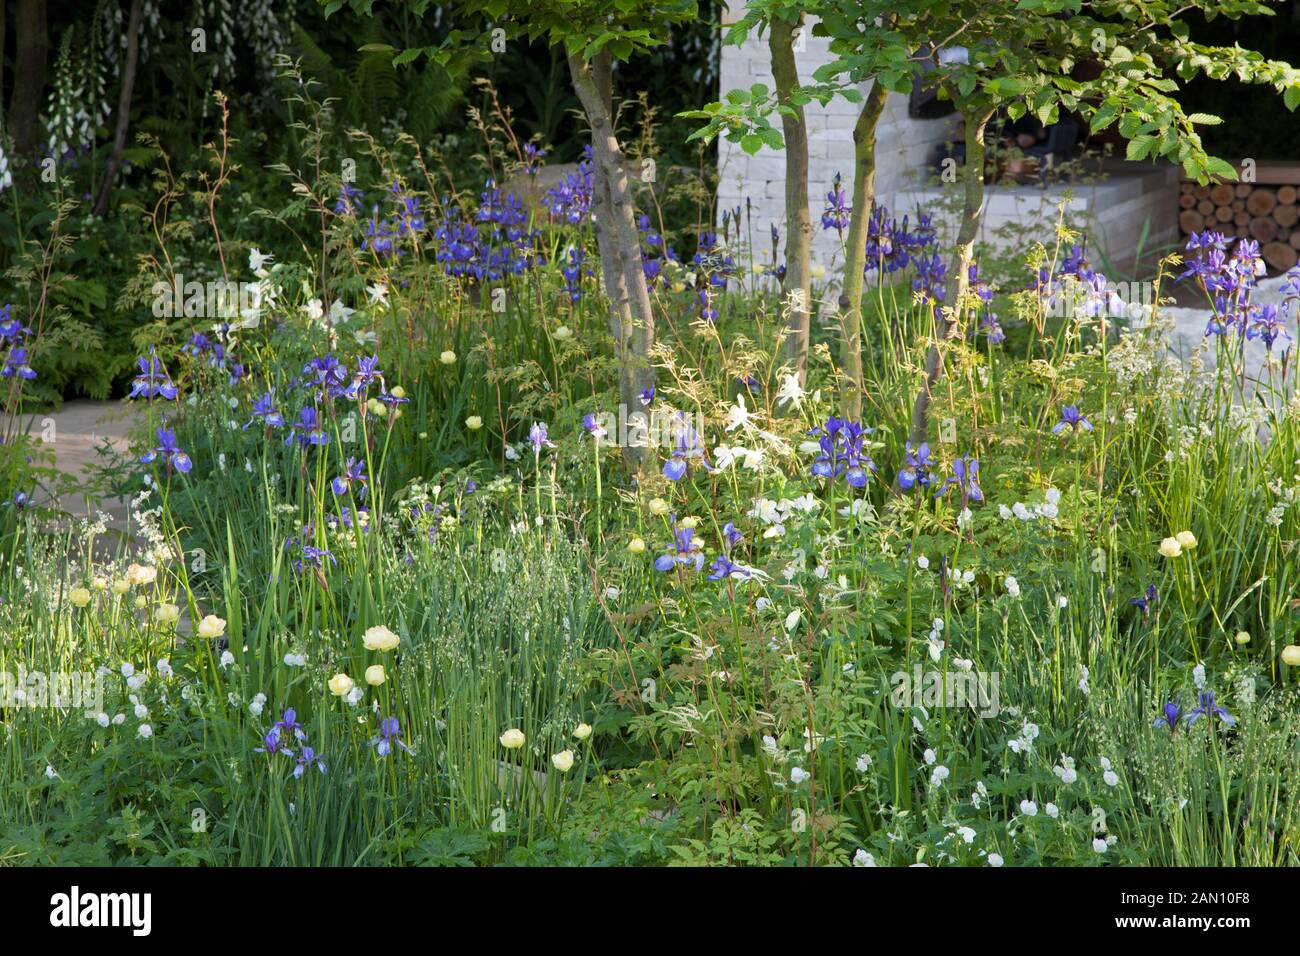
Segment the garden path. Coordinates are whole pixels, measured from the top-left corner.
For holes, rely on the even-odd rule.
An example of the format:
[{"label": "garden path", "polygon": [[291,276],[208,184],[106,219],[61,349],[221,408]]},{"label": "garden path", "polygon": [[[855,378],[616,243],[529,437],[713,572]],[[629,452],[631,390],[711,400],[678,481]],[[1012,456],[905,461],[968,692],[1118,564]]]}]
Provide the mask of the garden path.
[{"label": "garden path", "polygon": [[75,517],[89,517],[101,511],[110,516],[110,527],[125,532],[128,525],[129,499],[95,492],[88,470],[103,461],[97,450],[106,442],[113,452],[124,456],[129,453],[127,435],[139,413],[137,409],[121,401],[74,400],[66,403],[57,411],[34,416],[29,426],[29,432],[40,436],[54,454],[56,470],[76,480],[78,490],[64,493],[49,504],[60,508]]}]

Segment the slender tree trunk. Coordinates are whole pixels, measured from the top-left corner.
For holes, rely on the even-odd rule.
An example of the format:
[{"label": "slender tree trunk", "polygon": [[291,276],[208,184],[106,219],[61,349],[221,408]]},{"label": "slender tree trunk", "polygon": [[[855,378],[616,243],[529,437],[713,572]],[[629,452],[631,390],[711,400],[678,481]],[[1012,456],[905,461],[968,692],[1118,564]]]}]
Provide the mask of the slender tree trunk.
[{"label": "slender tree trunk", "polygon": [[874,204],[876,164],[875,149],[877,128],[889,92],[878,82],[873,82],[853,130],[855,156],[853,193],[844,269],[843,298],[843,340],[841,346],[841,370],[845,380],[843,402],[846,418],[860,420],[863,382],[861,301],[863,292],[867,231],[871,210]]},{"label": "slender tree trunk", "polygon": [[787,335],[784,345],[785,358],[794,368],[800,384],[805,383],[810,333],[811,303],[810,277],[813,230],[809,205],[808,182],[809,158],[808,135],[803,106],[790,101],[800,83],[794,52],[794,33],[803,25],[801,16],[797,23],[773,18],[769,32],[769,47],[778,103],[791,109],[790,115],[782,114],[785,154],[786,272],[783,285],[788,310]]},{"label": "slender tree trunk", "polygon": [[[616,347],[620,366],[620,398],[632,414],[641,391],[654,385],[654,371],[650,356],[654,341],[654,318],[644,273],[630,180],[626,168],[625,159],[614,128],[609,56],[603,52],[590,61],[571,55],[568,60],[574,87],[591,127],[593,159],[595,168],[594,187],[598,200],[593,207],[606,292],[617,317]],[[624,445],[624,459],[632,469],[639,468],[645,449]]]},{"label": "slender tree trunk", "polygon": [[14,20],[16,47],[14,62],[14,86],[11,96],[8,121],[16,155],[26,156],[37,146],[38,119],[46,77],[48,43],[45,0],[17,0]]},{"label": "slender tree trunk", "polygon": [[121,165],[130,123],[130,109],[139,57],[139,40],[142,12],[142,0],[132,0],[129,17],[127,53],[121,76],[121,86],[113,147],[106,164],[104,178],[101,184],[100,192],[93,211],[95,216],[102,217],[106,214],[112,190]]},{"label": "slender tree trunk", "polygon": [[[963,307],[969,286],[969,271],[975,239],[978,233],[984,206],[985,131],[994,111],[990,107],[983,107],[965,112],[965,165],[963,173],[964,196],[962,214],[955,246],[950,259],[945,284],[945,299],[943,307],[951,309],[955,317]],[[909,439],[914,446],[926,440],[929,422],[929,410],[933,388],[942,374],[942,358],[938,341],[952,333],[942,309],[936,310],[936,339],[927,352],[923,384],[915,400],[911,420]]]}]

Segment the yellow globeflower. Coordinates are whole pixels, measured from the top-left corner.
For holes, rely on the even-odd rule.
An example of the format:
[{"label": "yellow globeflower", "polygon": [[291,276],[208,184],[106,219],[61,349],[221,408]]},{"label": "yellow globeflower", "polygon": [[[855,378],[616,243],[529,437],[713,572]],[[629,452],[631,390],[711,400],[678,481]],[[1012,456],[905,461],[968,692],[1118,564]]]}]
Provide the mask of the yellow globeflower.
[{"label": "yellow globeflower", "polygon": [[1159,549],[1160,554],[1168,558],[1177,558],[1182,552],[1182,546],[1176,537],[1165,537],[1160,544]]},{"label": "yellow globeflower", "polygon": [[451,350],[444,350],[440,356],[440,362],[445,365],[449,366],[454,364],[457,360],[457,356],[455,352]]},{"label": "yellow globeflower", "polygon": [[656,497],[651,500],[648,506],[651,513],[660,516],[668,514],[671,507],[668,502],[661,498]]},{"label": "yellow globeflower", "polygon": [[573,736],[580,741],[584,741],[590,737],[592,732],[592,727],[586,723],[579,723],[575,728],[573,732]]},{"label": "yellow globeflower", "polygon": [[68,597],[71,604],[78,608],[84,608],[91,602],[91,594],[89,590],[83,587],[79,587],[70,591]]},{"label": "yellow globeflower", "polygon": [[481,429],[483,425],[483,421],[481,417],[477,415],[471,415],[466,419],[465,424],[468,430],[475,431]]},{"label": "yellow globeflower", "polygon": [[629,542],[627,546],[628,550],[634,554],[642,554],[646,549],[646,543],[641,537],[634,537]]},{"label": "yellow globeflower", "polygon": [[574,762],[574,755],[572,751],[567,749],[558,753],[552,755],[551,760],[556,769],[562,773],[569,771],[572,767]]},{"label": "yellow globeflower", "polygon": [[367,629],[363,636],[363,644],[366,649],[387,652],[396,648],[400,643],[400,637],[385,626],[378,625]]},{"label": "yellow globeflower", "polygon": [[346,673],[340,672],[333,676],[328,682],[328,687],[332,694],[338,697],[342,697],[352,690],[354,686],[354,681]]},{"label": "yellow globeflower", "polygon": [[1193,533],[1189,530],[1180,531],[1176,536],[1176,540],[1183,549],[1189,550],[1194,549],[1197,545],[1197,540]]},{"label": "yellow globeflower", "polygon": [[386,674],[383,665],[379,664],[375,664],[367,668],[365,672],[365,681],[371,686],[379,686],[386,682]]},{"label": "yellow globeflower", "polygon": [[197,628],[197,633],[199,637],[209,639],[222,637],[225,632],[226,624],[225,620],[213,614],[209,614],[200,621]]},{"label": "yellow globeflower", "polygon": [[1246,631],[1242,630],[1237,632],[1234,639],[1238,645],[1243,645],[1249,643],[1251,639],[1250,634]]},{"label": "yellow globeflower", "polygon": [[499,736],[499,740],[503,747],[510,749],[517,749],[523,746],[526,738],[523,732],[515,727],[507,730]]},{"label": "yellow globeflower", "polygon": [[157,575],[156,569],[152,566],[136,564],[130,564],[127,570],[127,579],[133,586],[146,586],[153,583],[156,579]]},{"label": "yellow globeflower", "polygon": [[1283,662],[1291,666],[1300,666],[1300,645],[1287,645],[1282,651],[1281,655]]},{"label": "yellow globeflower", "polygon": [[155,620],[159,623],[165,625],[173,625],[179,620],[180,610],[176,604],[163,603],[156,608],[155,615]]}]

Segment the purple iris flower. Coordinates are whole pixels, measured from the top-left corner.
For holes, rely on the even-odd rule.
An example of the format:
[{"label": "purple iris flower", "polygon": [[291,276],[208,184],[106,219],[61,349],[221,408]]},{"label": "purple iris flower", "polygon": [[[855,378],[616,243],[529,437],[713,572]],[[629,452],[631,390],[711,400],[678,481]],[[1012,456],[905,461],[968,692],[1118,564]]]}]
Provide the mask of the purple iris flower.
[{"label": "purple iris flower", "polygon": [[1236,718],[1232,717],[1222,706],[1216,704],[1213,692],[1207,691],[1200,694],[1198,706],[1188,714],[1187,724],[1191,726],[1202,717],[1218,717],[1227,727],[1236,724]]},{"label": "purple iris flower", "polygon": [[699,541],[694,540],[694,528],[677,528],[674,533],[674,542],[673,549],[655,559],[654,566],[657,570],[667,572],[679,566],[694,565],[696,571],[702,570],[704,563],[704,556]]},{"label": "purple iris flower", "polygon": [[842,182],[841,174],[836,172],[831,191],[826,194],[826,205],[822,217],[822,225],[824,230],[833,229],[841,233],[848,228],[850,217],[850,212]]},{"label": "purple iris flower", "polygon": [[1052,429],[1052,434],[1059,434],[1068,427],[1075,432],[1082,430],[1088,432],[1093,431],[1093,425],[1087,418],[1083,416],[1078,407],[1074,405],[1064,405],[1062,409],[1060,420]]},{"label": "purple iris flower", "polygon": [[364,193],[360,190],[345,182],[340,184],[339,196],[333,208],[336,214],[355,216],[358,206],[364,199]]},{"label": "purple iris flower", "polygon": [[263,746],[254,748],[254,752],[272,754],[283,753],[289,756],[293,755],[293,750],[281,746],[280,737],[280,732],[278,726],[273,728],[264,735],[263,739]]},{"label": "purple iris flower", "polygon": [[735,528],[734,523],[729,521],[724,526],[722,530],[722,537],[724,548],[729,552],[743,541],[743,537],[739,531]]},{"label": "purple iris flower", "polygon": [[702,459],[704,452],[698,433],[680,414],[674,429],[675,433],[674,450],[663,466],[663,475],[674,482],[681,480],[688,472],[690,459]]},{"label": "purple iris flower", "polygon": [[380,724],[380,736],[371,740],[371,744],[379,756],[386,757],[391,753],[394,744],[407,753],[411,753],[410,748],[402,741],[400,723],[396,717],[386,717]]},{"label": "purple iris flower", "polygon": [[640,402],[644,407],[648,407],[653,402],[655,394],[655,389],[654,386],[641,390],[639,397]]},{"label": "purple iris flower", "polygon": [[327,394],[333,397],[338,397],[346,394],[348,390],[349,376],[347,369],[339,360],[332,355],[328,354],[313,360],[305,365],[302,372],[305,383],[317,388],[321,394]]},{"label": "purple iris flower", "polygon": [[296,717],[296,711],[292,708],[287,708],[283,712],[280,720],[271,729],[278,734],[292,734],[297,740],[302,741],[306,740],[306,735]]},{"label": "purple iris flower", "polygon": [[173,431],[161,427],[156,430],[158,445],[141,456],[140,460],[141,464],[149,464],[160,458],[167,464],[169,471],[173,469],[183,474],[188,473],[192,467],[191,459],[178,447],[176,438]]},{"label": "purple iris flower", "polygon": [[358,360],[358,367],[352,378],[352,382],[349,391],[351,395],[355,396],[366,389],[377,380],[383,385],[383,373],[378,367],[379,360],[377,356],[363,357]]},{"label": "purple iris flower", "polygon": [[0,371],[0,376],[8,378],[16,377],[26,380],[33,380],[37,378],[37,374],[29,363],[27,350],[23,348],[13,348],[6,358],[4,366]]},{"label": "purple iris flower", "polygon": [[1276,306],[1268,304],[1250,306],[1249,315],[1250,324],[1245,336],[1249,339],[1257,338],[1263,341],[1267,349],[1271,352],[1275,341],[1280,337],[1289,338],[1283,323],[1283,319]]},{"label": "purple iris flower", "polygon": [[534,422],[529,432],[529,440],[533,448],[535,455],[539,455],[543,447],[556,448],[555,444],[549,440],[547,424],[540,422]]},{"label": "purple iris flower", "polygon": [[594,413],[587,413],[582,420],[582,428],[595,439],[599,439],[607,437],[607,431],[601,426],[600,421]]},{"label": "purple iris flower", "polygon": [[910,490],[917,486],[928,489],[932,483],[931,470],[933,466],[933,461],[928,443],[924,442],[918,448],[914,448],[909,441],[906,445],[906,459],[904,467],[900,471],[898,477],[899,486],[905,490]]},{"label": "purple iris flower", "polygon": [[29,334],[31,330],[22,324],[20,320],[12,318],[11,310],[12,304],[7,304],[0,308],[0,341],[8,341],[15,344],[23,337]]},{"label": "purple iris flower", "polygon": [[1179,721],[1182,715],[1181,706],[1174,701],[1168,701],[1163,708],[1163,715],[1157,718],[1152,725],[1156,727],[1163,726],[1170,730],[1171,734],[1177,731]]},{"label": "purple iris flower", "polygon": [[344,497],[354,485],[358,485],[357,494],[358,498],[364,498],[366,491],[367,477],[365,473],[366,462],[351,456],[347,462],[343,474],[334,478],[330,484],[336,496]]},{"label": "purple iris flower", "polygon": [[132,399],[141,398],[151,399],[160,397],[166,400],[177,400],[179,391],[172,383],[160,360],[151,350],[149,357],[140,356],[137,360],[137,366],[140,372],[133,381],[132,389],[128,397]]},{"label": "purple iris flower", "polygon": [[261,419],[266,427],[277,427],[285,425],[284,417],[275,408],[272,392],[268,392],[254,401],[251,419],[243,426],[243,430],[251,426],[255,420]]},{"label": "purple iris flower", "polygon": [[305,770],[314,763],[322,774],[326,773],[327,769],[323,758],[315,752],[311,746],[304,745],[296,760],[296,765],[292,775],[296,778],[301,778]]},{"label": "purple iris flower", "polygon": [[833,479],[842,475],[852,488],[865,487],[869,477],[868,472],[876,471],[876,466],[863,448],[865,437],[872,433],[873,429],[865,429],[858,423],[830,416],[824,425],[812,430],[808,434],[819,437],[819,451],[812,465],[811,472],[812,476]]},{"label": "purple iris flower", "polygon": [[984,497],[978,482],[979,466],[978,460],[969,456],[955,458],[952,465],[953,475],[946,480],[936,493],[936,497],[945,495],[950,488],[956,487],[961,495],[963,509],[970,501],[981,502]]},{"label": "purple iris flower", "polygon": [[1145,617],[1150,611],[1159,602],[1159,594],[1154,584],[1150,584],[1143,595],[1129,600],[1129,604],[1140,608]]},{"label": "purple iris flower", "polygon": [[292,425],[290,434],[285,439],[285,445],[290,445],[296,440],[300,447],[315,446],[323,446],[329,443],[329,435],[323,430],[317,410],[312,406],[306,406],[300,411],[299,422]]}]

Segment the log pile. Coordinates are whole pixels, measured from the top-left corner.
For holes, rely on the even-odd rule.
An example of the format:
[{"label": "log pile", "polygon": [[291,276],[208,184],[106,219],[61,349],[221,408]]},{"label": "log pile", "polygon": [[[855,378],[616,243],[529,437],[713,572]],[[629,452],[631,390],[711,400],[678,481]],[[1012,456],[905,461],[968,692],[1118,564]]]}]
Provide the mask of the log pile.
[{"label": "log pile", "polygon": [[1223,233],[1230,238],[1251,238],[1259,243],[1261,256],[1272,273],[1284,272],[1295,266],[1300,258],[1300,189],[1294,184],[1224,183],[1211,186],[1201,186],[1194,182],[1183,182],[1179,198],[1179,227],[1184,236],[1208,229]]}]

